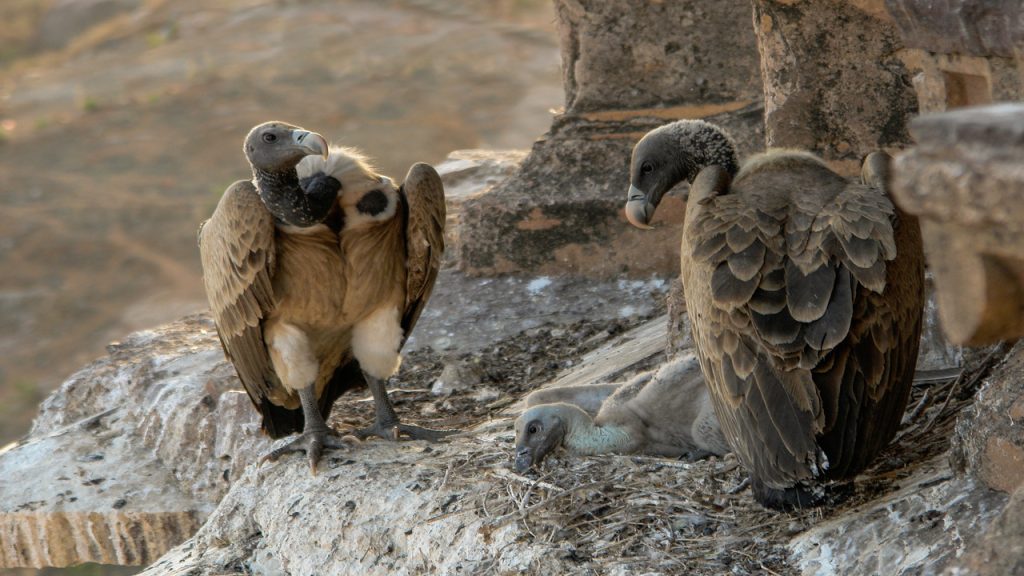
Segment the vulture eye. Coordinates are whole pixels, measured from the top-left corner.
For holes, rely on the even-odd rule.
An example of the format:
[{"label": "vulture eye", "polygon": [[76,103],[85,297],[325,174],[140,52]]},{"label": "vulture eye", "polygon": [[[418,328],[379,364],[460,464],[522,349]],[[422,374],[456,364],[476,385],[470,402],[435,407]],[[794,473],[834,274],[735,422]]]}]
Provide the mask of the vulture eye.
[{"label": "vulture eye", "polygon": [[267,133],[263,134],[262,138],[264,142],[274,142],[277,138],[276,134],[270,133]]},{"label": "vulture eye", "polygon": [[529,434],[534,435],[540,432],[540,428],[538,425],[534,423],[529,425],[528,430],[527,430]]},{"label": "vulture eye", "polygon": [[648,174],[652,172],[653,170],[653,165],[649,162],[644,162],[641,166],[641,173],[644,174]]}]

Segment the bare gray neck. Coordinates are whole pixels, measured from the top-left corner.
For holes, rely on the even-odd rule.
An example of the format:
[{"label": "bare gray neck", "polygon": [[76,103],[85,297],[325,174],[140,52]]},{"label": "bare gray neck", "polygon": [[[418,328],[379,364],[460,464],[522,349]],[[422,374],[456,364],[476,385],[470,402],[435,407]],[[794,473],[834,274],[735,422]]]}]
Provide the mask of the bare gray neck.
[{"label": "bare gray neck", "polygon": [[295,168],[277,171],[269,171],[253,167],[253,177],[258,192],[265,205],[279,223],[302,227],[307,227],[316,224],[320,220],[315,216],[323,216],[312,209],[308,198],[300,183],[299,177]]}]

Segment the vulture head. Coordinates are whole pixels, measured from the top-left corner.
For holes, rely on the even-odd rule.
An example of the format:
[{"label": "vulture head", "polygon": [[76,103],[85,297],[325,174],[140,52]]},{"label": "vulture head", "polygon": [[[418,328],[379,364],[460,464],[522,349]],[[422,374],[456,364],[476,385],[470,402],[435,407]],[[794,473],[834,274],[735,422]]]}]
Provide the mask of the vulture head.
[{"label": "vulture head", "polygon": [[702,168],[713,165],[723,166],[730,175],[735,174],[739,166],[735,145],[730,137],[720,128],[700,120],[680,120],[660,127],[649,132],[637,143],[632,152],[630,171],[630,183],[625,210],[627,218],[633,225],[643,229],[651,228],[649,223],[664,194],[683,180],[692,183]]},{"label": "vulture head", "polygon": [[524,472],[533,466],[540,464],[549,452],[562,445],[571,423],[565,419],[581,409],[574,406],[562,403],[533,406],[517,418],[515,424],[516,438],[515,469],[519,472]]},{"label": "vulture head", "polygon": [[314,226],[324,220],[334,204],[340,184],[336,182],[300,182],[296,167],[303,158],[313,155],[326,158],[329,152],[328,143],[322,135],[281,122],[273,121],[258,125],[251,130],[245,140],[243,150],[252,168],[256,186],[260,196],[267,208],[279,223],[300,227]]},{"label": "vulture head", "polygon": [[318,155],[326,158],[328,151],[328,145],[324,137],[319,134],[281,122],[272,121],[255,126],[246,137],[244,145],[244,152],[252,167],[262,171],[275,172],[291,170],[305,157],[311,155]]}]

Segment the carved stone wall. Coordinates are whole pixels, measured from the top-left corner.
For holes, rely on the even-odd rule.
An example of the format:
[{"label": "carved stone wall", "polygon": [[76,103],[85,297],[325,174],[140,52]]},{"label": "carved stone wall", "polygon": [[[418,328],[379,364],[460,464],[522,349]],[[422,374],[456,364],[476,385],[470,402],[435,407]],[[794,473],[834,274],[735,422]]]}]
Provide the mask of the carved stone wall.
[{"label": "carved stone wall", "polygon": [[629,226],[622,214],[628,183],[628,166],[632,146],[647,130],[679,118],[704,118],[722,125],[735,136],[744,154],[762,148],[762,93],[754,35],[750,28],[750,4],[744,0],[652,2],[645,0],[555,0],[562,55],[565,109],[554,118],[550,131],[537,141],[516,175],[487,193],[465,201],[459,267],[472,274],[570,272],[596,277],[655,274],[678,275],[678,249],[684,204],[677,196],[669,196],[660,207],[655,231],[640,231]]},{"label": "carved stone wall", "polygon": [[1016,2],[992,2],[984,0],[945,0],[940,7],[928,0],[885,0],[907,48],[900,55],[912,74],[921,113],[936,112],[966,106],[1018,100],[1024,95],[1020,66],[1021,48],[1024,44],[1024,6]]}]

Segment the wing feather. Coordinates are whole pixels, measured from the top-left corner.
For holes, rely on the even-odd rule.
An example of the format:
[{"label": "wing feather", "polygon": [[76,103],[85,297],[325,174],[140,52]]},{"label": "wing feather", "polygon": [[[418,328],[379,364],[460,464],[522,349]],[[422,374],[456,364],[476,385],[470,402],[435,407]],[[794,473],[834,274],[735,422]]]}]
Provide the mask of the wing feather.
[{"label": "wing feather", "polygon": [[442,263],[444,248],[444,234],[446,211],[443,183],[434,168],[424,163],[417,163],[411,167],[400,190],[407,212],[406,246],[407,261],[406,305],[402,321],[405,338],[409,336],[430,296]]},{"label": "wing feather", "polygon": [[274,241],[275,228],[272,216],[261,201],[253,184],[248,181],[237,181],[226,190],[212,216],[200,229],[199,244],[206,292],[224,351],[233,364],[244,388],[258,409],[267,401],[269,383],[277,381],[263,339],[261,323],[275,308],[275,298],[271,281],[274,271],[275,246]]}]

